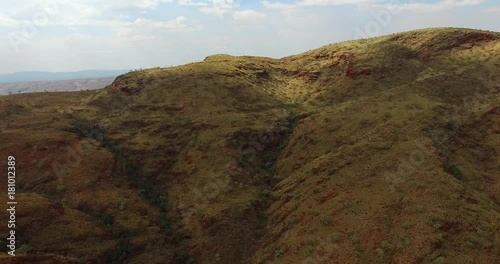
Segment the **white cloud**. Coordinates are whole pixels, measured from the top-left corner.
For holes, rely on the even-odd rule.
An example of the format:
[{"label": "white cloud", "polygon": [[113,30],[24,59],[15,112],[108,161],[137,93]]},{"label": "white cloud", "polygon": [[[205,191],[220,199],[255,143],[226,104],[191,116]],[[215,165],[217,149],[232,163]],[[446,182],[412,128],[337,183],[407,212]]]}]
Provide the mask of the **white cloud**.
[{"label": "white cloud", "polygon": [[155,21],[150,19],[140,18],[134,21],[135,22],[126,23],[116,28],[117,36],[134,40],[158,39],[166,32],[189,32],[203,29],[203,26],[198,24],[192,25],[186,25],[187,18],[183,16],[180,16],[174,19],[166,21]]},{"label": "white cloud", "polygon": [[484,2],[484,0],[443,0],[433,3],[414,2],[408,3],[402,3],[378,4],[372,4],[367,6],[370,8],[382,8],[390,10],[395,13],[406,11],[413,12],[432,12],[446,10],[463,7],[470,6],[478,5]]},{"label": "white cloud", "polygon": [[294,3],[290,4],[279,2],[274,2],[265,0],[262,1],[264,6],[271,9],[276,9],[283,10],[300,7],[313,6],[328,6],[351,5],[355,5],[372,2],[377,2],[373,0],[299,0]]},{"label": "white cloud", "polygon": [[21,21],[18,20],[13,18],[9,15],[8,14],[4,14],[0,13],[0,24],[4,26],[15,26],[19,24],[20,24]]},{"label": "white cloud", "polygon": [[124,22],[133,20],[137,15],[145,15],[148,10],[154,10],[158,8],[160,4],[169,3],[176,3],[181,6],[191,6],[203,13],[212,14],[222,17],[227,14],[238,20],[263,17],[263,13],[251,10],[239,10],[238,0],[147,0],[93,0],[81,1],[57,0],[48,1],[34,0],[25,0],[22,5],[8,5],[0,7],[0,23],[5,26],[17,26],[33,22],[32,17],[38,14],[42,14],[48,21],[47,26],[87,26],[114,27],[121,26]]},{"label": "white cloud", "polygon": [[232,12],[233,19],[236,20],[254,20],[261,19],[265,17],[265,14],[252,10],[243,10],[239,11],[236,11]]},{"label": "white cloud", "polygon": [[279,2],[262,1],[264,7],[271,9],[276,9],[283,10],[297,7],[299,5],[293,4],[287,4]]},{"label": "white cloud", "polygon": [[484,13],[489,14],[494,14],[500,16],[500,7],[494,7],[492,8],[488,8],[483,10]]},{"label": "white cloud", "polygon": [[84,25],[112,25],[118,23],[126,18],[126,11],[152,10],[157,9],[160,4],[168,3],[172,3],[173,0],[94,0],[80,1],[58,0],[47,1],[37,0],[24,0],[22,5],[7,4],[0,7],[0,22],[4,25],[21,25],[27,22],[33,22],[36,17],[46,19],[49,25],[61,25],[65,26]]},{"label": "white cloud", "polygon": [[227,14],[231,16],[235,21],[241,21],[256,20],[261,19],[265,17],[264,13],[249,9],[245,10],[237,10],[240,5],[233,0],[207,0],[211,4],[198,9],[203,13],[217,15],[222,18]]},{"label": "white cloud", "polygon": [[204,1],[202,2],[198,1],[194,2],[193,0],[178,0],[178,4],[180,5],[191,6],[206,6],[209,4]]},{"label": "white cloud", "polygon": [[104,5],[105,7],[110,8],[130,8],[151,9],[155,9],[160,5],[158,4],[166,3],[170,3],[174,0],[123,0],[119,1],[113,0],[90,0],[92,1],[87,1],[93,4],[100,3]]},{"label": "white cloud", "polygon": [[285,18],[285,21],[296,24],[314,24],[318,22],[318,18],[316,16],[307,14],[307,7],[322,6],[333,6],[350,5],[358,8],[363,11],[382,9],[387,9],[396,14],[404,11],[411,12],[429,12],[445,10],[462,7],[478,5],[484,2],[486,0],[442,0],[432,3],[419,2],[418,0],[407,3],[402,3],[398,0],[298,0],[292,3],[287,3],[266,0],[262,1],[264,8],[279,10]]},{"label": "white cloud", "polygon": [[402,3],[398,0],[299,0],[290,4],[264,0],[263,4],[266,8],[284,10],[301,7],[314,6],[329,6],[352,5],[360,7],[368,7],[392,9],[400,11],[435,11],[481,4],[486,0],[441,0],[434,3],[430,3],[415,1],[410,1],[410,3]]},{"label": "white cloud", "polygon": [[283,16],[285,22],[292,24],[302,25],[306,25],[315,24],[319,22],[319,18],[318,17],[307,12],[307,9],[299,4],[289,4],[281,3],[277,2],[263,1],[263,4],[266,8],[279,10]]},{"label": "white cloud", "polygon": [[210,5],[200,8],[200,11],[204,13],[210,14],[214,14],[220,16],[222,16],[227,13],[239,7],[239,5],[232,0],[208,0],[209,3],[210,1]]},{"label": "white cloud", "polygon": [[67,38],[68,41],[88,41],[93,39],[93,36],[89,34],[79,33],[76,33],[69,35]]},{"label": "white cloud", "polygon": [[373,2],[373,0],[303,0],[298,2],[299,5],[304,6],[331,6],[344,5],[348,4],[353,5],[370,2]]}]

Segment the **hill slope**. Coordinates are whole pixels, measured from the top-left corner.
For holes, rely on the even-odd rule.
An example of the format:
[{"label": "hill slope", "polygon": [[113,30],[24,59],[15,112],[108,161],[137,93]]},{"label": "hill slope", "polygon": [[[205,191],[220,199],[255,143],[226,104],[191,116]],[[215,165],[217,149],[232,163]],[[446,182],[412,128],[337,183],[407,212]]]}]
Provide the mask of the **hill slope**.
[{"label": "hill slope", "polygon": [[[132,72],[118,77],[112,85],[95,92],[14,95],[0,98],[0,113],[5,121],[1,128],[2,160],[13,154],[18,161],[19,245],[26,254],[13,258],[0,256],[1,263],[28,261],[51,263],[203,263],[496,263],[500,261],[500,72],[500,33],[463,29],[446,28],[413,31],[371,39],[332,44],[304,53],[280,59],[218,55],[208,57],[202,62],[176,67]],[[1,234],[7,233],[3,224]]]}]

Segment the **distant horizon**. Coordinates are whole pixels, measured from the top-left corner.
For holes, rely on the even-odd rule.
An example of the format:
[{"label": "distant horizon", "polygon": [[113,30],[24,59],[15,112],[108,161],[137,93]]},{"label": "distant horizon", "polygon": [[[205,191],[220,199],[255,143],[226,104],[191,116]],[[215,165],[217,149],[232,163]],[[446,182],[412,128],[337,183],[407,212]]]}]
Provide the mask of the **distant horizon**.
[{"label": "distant horizon", "polygon": [[35,70],[18,71],[14,72],[0,72],[0,75],[7,75],[23,73],[70,73],[87,72],[96,71],[100,72],[105,71],[130,71],[134,69],[100,69],[96,68],[98,69],[88,69],[69,71],[65,71],[63,70],[59,71],[55,71]]},{"label": "distant horizon", "polygon": [[39,71],[26,71],[3,74],[0,74],[0,83],[6,84],[7,83],[22,83],[39,82],[50,81],[73,80],[85,79],[104,78],[115,77],[119,75],[124,74],[131,70],[93,70],[71,71],[61,72]]}]

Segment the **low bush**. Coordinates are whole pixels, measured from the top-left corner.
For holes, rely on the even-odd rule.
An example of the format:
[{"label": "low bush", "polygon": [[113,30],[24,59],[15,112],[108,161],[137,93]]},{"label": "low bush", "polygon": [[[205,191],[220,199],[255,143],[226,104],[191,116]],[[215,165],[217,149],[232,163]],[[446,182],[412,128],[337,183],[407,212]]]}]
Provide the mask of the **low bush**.
[{"label": "low bush", "polygon": [[464,176],[462,169],[458,166],[454,165],[447,165],[445,169],[446,172],[450,174],[454,177],[459,180],[462,180]]}]

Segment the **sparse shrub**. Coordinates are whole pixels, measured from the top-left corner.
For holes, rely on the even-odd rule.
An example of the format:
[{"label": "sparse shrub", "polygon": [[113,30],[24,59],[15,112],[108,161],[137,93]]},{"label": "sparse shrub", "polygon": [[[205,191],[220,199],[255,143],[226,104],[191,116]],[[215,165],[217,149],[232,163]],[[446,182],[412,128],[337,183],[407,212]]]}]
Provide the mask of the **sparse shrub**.
[{"label": "sparse shrub", "polygon": [[367,126],[371,124],[371,121],[367,118],[362,118],[359,123],[362,127],[363,127]]},{"label": "sparse shrub", "polygon": [[[84,183],[86,187],[88,187],[94,184],[95,181],[89,178],[87,179],[86,179]],[[93,170],[91,172],[92,175],[96,175],[97,173],[97,171]]]},{"label": "sparse shrub", "polygon": [[111,230],[114,238],[117,239],[124,239],[129,237],[130,235],[130,231],[126,229],[122,226],[118,225],[114,225]]},{"label": "sparse shrub", "polygon": [[445,171],[455,177],[456,179],[461,180],[463,179],[464,175],[460,167],[459,167],[455,165],[447,165],[445,169]]},{"label": "sparse shrub", "polygon": [[358,242],[359,240],[359,239],[356,233],[354,232],[349,232],[348,237],[349,235],[350,240],[354,243]]},{"label": "sparse shrub", "polygon": [[43,169],[45,165],[45,162],[47,161],[43,160],[39,162],[36,166],[37,170],[39,170],[39,171]]},{"label": "sparse shrub", "polygon": [[473,249],[481,249],[482,247],[481,242],[476,239],[477,238],[472,237],[470,238],[469,238],[467,242],[466,241],[467,246]]},{"label": "sparse shrub", "polygon": [[130,250],[130,239],[128,238],[123,238],[123,237],[118,240],[118,244],[113,258],[113,263],[124,263]]},{"label": "sparse shrub", "polygon": [[183,250],[177,250],[175,253],[174,258],[174,262],[177,264],[193,264],[196,262],[190,257],[189,257],[188,253]]},{"label": "sparse shrub", "polygon": [[332,224],[333,222],[332,217],[330,216],[323,216],[320,221],[323,225],[328,226]]},{"label": "sparse shrub", "polygon": [[7,243],[6,241],[8,240],[3,239],[1,240],[0,241],[0,252],[6,252],[10,249],[7,248]]},{"label": "sparse shrub", "polygon": [[172,236],[173,233],[171,228],[170,223],[166,214],[165,213],[161,213],[160,216],[160,220],[159,225],[162,230],[166,236]]},{"label": "sparse shrub", "polygon": [[103,224],[108,225],[113,225],[114,223],[114,218],[111,214],[105,213],[101,215],[100,220]]},{"label": "sparse shrub", "polygon": [[413,241],[412,240],[410,237],[406,236],[405,236],[401,238],[401,242],[397,247],[399,248],[401,246],[407,247],[411,245]]},{"label": "sparse shrub", "polygon": [[275,250],[275,256],[276,258],[280,258],[285,255],[285,253],[288,251],[288,247],[286,246],[281,246],[281,247]]},{"label": "sparse shrub", "polygon": [[395,247],[392,244],[385,240],[383,241],[382,241],[380,246],[382,246],[380,247],[386,250],[391,250]]},{"label": "sparse shrub", "polygon": [[331,238],[332,243],[337,243],[339,242],[341,237],[339,233],[338,232],[334,232],[331,237]]},{"label": "sparse shrub", "polygon": [[442,264],[446,263],[446,258],[442,256],[441,256],[437,258],[431,263],[436,264]]},{"label": "sparse shrub", "polygon": [[378,256],[380,257],[384,257],[385,253],[383,249],[379,248],[378,248],[375,250]]},{"label": "sparse shrub", "polygon": [[17,183],[17,187],[19,190],[23,190],[25,185],[26,184],[22,181],[17,180],[19,181]]},{"label": "sparse shrub", "polygon": [[126,206],[126,205],[125,201],[122,200],[120,204],[118,209],[121,211],[125,210]]},{"label": "sparse shrub", "polygon": [[16,251],[16,253],[21,254],[26,254],[30,252],[30,251],[34,249],[34,247],[28,244],[22,244]]},{"label": "sparse shrub", "polygon": [[207,221],[208,226],[210,227],[215,225],[217,221],[217,220],[214,216],[210,216]]}]

